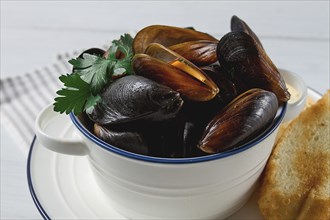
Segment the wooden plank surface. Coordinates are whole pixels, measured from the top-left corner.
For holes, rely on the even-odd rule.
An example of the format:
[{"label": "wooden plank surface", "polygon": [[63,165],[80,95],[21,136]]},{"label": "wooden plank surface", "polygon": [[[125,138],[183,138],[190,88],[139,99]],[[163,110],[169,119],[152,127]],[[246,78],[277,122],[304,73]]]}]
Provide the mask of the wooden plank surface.
[{"label": "wooden plank surface", "polygon": [[[293,71],[300,75],[309,86],[323,93],[329,88],[329,1],[228,1],[142,1],[99,1],[95,2],[89,1],[1,1],[1,78],[22,74],[51,65],[59,54],[76,50],[108,44],[122,33],[133,32],[151,24],[162,24],[180,26],[193,26],[197,29],[214,35],[219,38],[229,31],[230,17],[235,14],[245,20],[259,36],[269,55],[277,66]],[[1,132],[1,219],[32,219],[41,218],[37,212],[31,199],[28,190],[25,171],[26,159],[9,136],[7,131],[2,127]]]}]

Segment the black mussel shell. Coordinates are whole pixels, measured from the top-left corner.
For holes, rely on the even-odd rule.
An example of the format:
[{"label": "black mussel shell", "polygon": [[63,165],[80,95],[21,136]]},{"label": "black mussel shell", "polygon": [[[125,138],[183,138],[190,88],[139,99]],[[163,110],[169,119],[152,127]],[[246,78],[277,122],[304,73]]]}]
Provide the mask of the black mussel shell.
[{"label": "black mussel shell", "polygon": [[234,15],[231,19],[231,31],[235,32],[240,31],[244,32],[248,34],[262,47],[262,43],[261,42],[257,36],[252,30],[243,20],[238,17]]},{"label": "black mussel shell", "polygon": [[232,81],[229,75],[222,69],[218,66],[210,66],[201,68],[215,83],[219,88],[219,93],[212,99],[208,101],[201,102],[191,101],[186,101],[181,109],[180,116],[181,117],[185,118],[186,121],[192,122],[201,126],[206,126],[209,121],[222,109],[230,102],[239,94],[237,90],[236,86]]},{"label": "black mussel shell", "polygon": [[145,138],[142,134],[138,132],[128,131],[117,131],[113,129],[109,129],[109,127],[102,126],[95,123],[93,133],[98,137],[104,141],[118,148],[131,152],[146,155],[148,154],[148,146],[145,140]]},{"label": "black mussel shell", "polygon": [[236,97],[240,94],[241,89],[245,89],[246,87],[236,82],[236,80],[223,68],[218,65],[212,65],[214,66],[209,66],[201,68],[215,83],[219,88],[219,92],[215,97],[215,98],[219,103],[223,107],[233,100]]},{"label": "black mussel shell", "polygon": [[171,158],[184,158],[200,156],[206,155],[206,153],[197,148],[197,144],[204,131],[206,123],[203,124],[195,122],[189,121],[185,121],[185,118],[178,116],[174,119],[172,119],[165,122],[158,122],[151,126],[148,125],[148,132],[146,132],[146,140],[148,141],[149,149],[149,153],[151,156]]},{"label": "black mussel shell", "polygon": [[146,126],[146,135],[149,146],[150,146],[149,151],[149,155],[151,156],[169,158],[177,157],[181,155],[182,149],[181,141],[179,138],[179,126],[178,122],[176,118],[161,122],[149,123]]},{"label": "black mussel shell", "polygon": [[202,135],[205,128],[205,124],[191,121],[186,121],[184,124],[182,136],[182,149],[183,147],[182,153],[182,157],[187,157],[185,158],[192,157],[196,157],[203,156],[207,155],[207,154],[198,148],[197,145]]},{"label": "black mussel shell", "polygon": [[132,75],[126,76],[114,81],[105,89],[101,95],[103,102],[98,104],[89,115],[92,121],[101,125],[124,123],[143,120],[148,121],[161,121],[174,118],[180,109],[183,103],[183,101],[178,93],[167,87],[159,84],[141,76]]},{"label": "black mussel shell", "polygon": [[259,46],[251,36],[243,32],[230,32],[221,38],[217,47],[217,55],[220,65],[226,69],[231,74],[240,79],[248,86],[254,88],[259,88],[270,91],[276,94],[277,97],[280,102],[285,102],[289,100],[290,96],[285,83],[281,75],[276,67],[267,55],[263,48]]},{"label": "black mussel shell", "polygon": [[242,143],[250,140],[255,137],[273,121],[278,109],[278,102],[274,93],[260,89],[251,89],[239,96],[230,103],[208,124],[198,145],[200,149],[207,153],[215,153],[222,152],[236,148]]}]

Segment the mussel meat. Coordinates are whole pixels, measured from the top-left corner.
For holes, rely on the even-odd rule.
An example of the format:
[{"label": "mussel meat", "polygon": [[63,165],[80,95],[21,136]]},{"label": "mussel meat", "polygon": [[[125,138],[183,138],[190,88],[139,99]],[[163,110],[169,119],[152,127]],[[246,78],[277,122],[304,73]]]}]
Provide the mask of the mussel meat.
[{"label": "mussel meat", "polygon": [[278,102],[274,93],[256,88],[247,91],[236,98],[231,102],[208,124],[198,145],[200,149],[207,153],[217,153],[233,149],[237,147],[242,143],[245,142],[245,143],[253,138],[269,125],[273,121],[278,109]]},{"label": "mussel meat", "polygon": [[149,44],[153,43],[157,43],[161,44],[166,47],[185,42],[189,41],[204,40],[212,41],[217,42],[218,40],[208,34],[197,31],[192,29],[175,27],[162,25],[151,25],[139,31],[136,35],[133,42],[133,50],[135,54],[144,53]]},{"label": "mussel meat", "polygon": [[129,75],[116,80],[105,89],[101,95],[102,98],[102,102],[95,106],[93,110],[89,115],[91,120],[101,125],[110,124],[115,124],[131,122],[139,120],[154,121],[159,121],[166,120],[170,118],[174,118],[180,109],[183,103],[179,93],[174,91],[168,87],[159,84],[141,76]]},{"label": "mussel meat", "polygon": [[236,77],[241,78],[245,84],[251,87],[264,89],[275,93],[280,102],[285,102],[289,100],[290,94],[281,75],[276,67],[267,55],[263,48],[257,44],[255,40],[249,35],[243,32],[230,32],[221,38],[217,47],[217,56],[221,66],[222,66],[228,71]]},{"label": "mussel meat", "polygon": [[167,86],[178,92],[186,99],[196,101],[206,101],[212,99],[219,91],[219,90],[215,83],[201,70],[193,64],[178,54],[159,44],[154,43],[149,45],[146,50],[146,54],[138,54],[134,56],[132,61],[134,72],[139,75],[141,75]]}]

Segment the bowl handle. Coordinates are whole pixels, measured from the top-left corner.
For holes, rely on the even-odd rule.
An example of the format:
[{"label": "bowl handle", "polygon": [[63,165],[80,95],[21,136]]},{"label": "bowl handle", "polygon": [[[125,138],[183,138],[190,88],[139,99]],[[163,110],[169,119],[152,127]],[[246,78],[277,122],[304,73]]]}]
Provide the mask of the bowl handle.
[{"label": "bowl handle", "polygon": [[51,135],[47,133],[47,127],[52,124],[61,117],[67,117],[66,115],[62,115],[58,113],[53,110],[53,104],[50,104],[43,109],[39,114],[36,119],[35,126],[35,130],[38,141],[44,146],[50,150],[59,153],[71,155],[75,155],[80,156],[88,154],[88,148],[79,136],[75,137],[67,138],[60,137],[60,135]]}]

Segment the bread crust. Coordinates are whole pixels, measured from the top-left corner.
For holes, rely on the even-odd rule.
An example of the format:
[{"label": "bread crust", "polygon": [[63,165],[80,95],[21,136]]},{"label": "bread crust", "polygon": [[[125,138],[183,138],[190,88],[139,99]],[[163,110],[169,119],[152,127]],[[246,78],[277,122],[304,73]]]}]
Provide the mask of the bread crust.
[{"label": "bread crust", "polygon": [[330,139],[329,135],[330,115],[330,89],[318,102],[305,110],[295,119],[288,125],[275,146],[263,174],[258,205],[263,216],[267,219],[297,219],[301,220],[306,219],[315,219],[319,220],[324,219],[330,219]]}]

